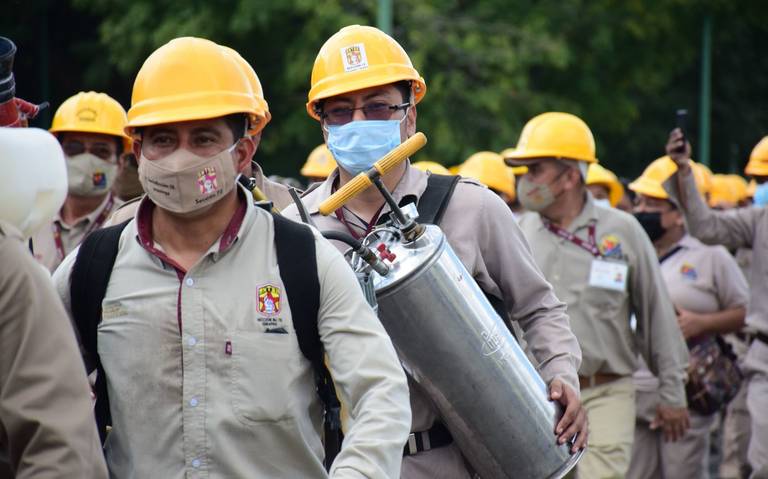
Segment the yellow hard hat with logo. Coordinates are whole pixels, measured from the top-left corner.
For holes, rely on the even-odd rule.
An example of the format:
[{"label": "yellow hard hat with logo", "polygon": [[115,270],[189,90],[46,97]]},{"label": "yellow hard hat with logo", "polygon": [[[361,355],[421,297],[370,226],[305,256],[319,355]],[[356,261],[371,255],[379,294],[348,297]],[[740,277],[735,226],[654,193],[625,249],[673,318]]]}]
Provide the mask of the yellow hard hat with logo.
[{"label": "yellow hard hat with logo", "polygon": [[302,176],[310,178],[327,178],[334,170],[337,166],[336,162],[331,153],[325,144],[321,144],[313,149],[300,171]]},{"label": "yellow hard hat with logo", "polygon": [[132,93],[132,105],[128,113],[127,133],[131,134],[135,128],[168,123],[216,118],[241,113],[248,117],[250,125],[248,134],[257,134],[266,124],[267,113],[263,105],[258,104],[248,78],[239,61],[219,45],[206,39],[191,37],[182,37],[170,41],[153,52],[146,60],[137,74]]},{"label": "yellow hard hat with logo", "polygon": [[316,58],[311,75],[311,85],[306,106],[307,111],[311,117],[320,120],[316,105],[318,101],[344,93],[385,85],[401,81],[411,81],[414,103],[420,102],[426,92],[426,83],[413,66],[409,57],[403,48],[391,37],[379,29],[368,26],[352,25],[343,28],[327,40],[320,50]]},{"label": "yellow hard hat with logo", "polygon": [[613,172],[596,163],[591,163],[588,168],[586,180],[586,185],[601,185],[606,187],[609,192],[609,201],[611,205],[615,207],[624,195],[624,187]]},{"label": "yellow hard hat with logo", "polygon": [[509,167],[505,165],[503,157],[497,153],[489,151],[483,151],[471,155],[459,168],[457,174],[461,176],[475,179],[481,183],[492,189],[506,194],[511,198],[515,197],[514,175]]},{"label": "yellow hard hat with logo", "polygon": [[106,94],[91,91],[87,92],[80,92],[64,101],[55,113],[51,127],[49,131],[55,135],[66,132],[76,132],[104,134],[119,137],[122,141],[124,151],[130,151],[131,145],[131,138],[125,134],[126,112],[118,102]]},{"label": "yellow hard hat with logo", "polygon": [[233,56],[246,76],[253,92],[253,95],[259,107],[264,111],[263,118],[263,124],[261,124],[259,130],[263,128],[271,119],[268,104],[265,99],[262,86],[257,74],[248,61],[244,58],[235,50],[226,46],[221,47],[229,54]]},{"label": "yellow hard hat with logo", "polygon": [[760,141],[752,150],[749,161],[745,169],[745,174],[752,176],[768,176],[768,136],[764,136]]},{"label": "yellow hard hat with logo", "polygon": [[[664,199],[669,199],[668,193],[664,190],[663,185],[677,170],[677,166],[673,160],[667,155],[657,159],[650,164],[636,180],[629,184],[628,188],[636,193],[655,198]],[[689,160],[697,189],[702,196],[709,192],[705,170],[700,164]]]},{"label": "yellow hard hat with logo", "polygon": [[506,154],[504,158],[508,165],[512,166],[529,164],[541,158],[554,158],[581,161],[589,163],[597,162],[595,142],[591,131],[585,122],[575,115],[559,112],[547,112],[530,119],[522,131],[517,145],[514,150]]},{"label": "yellow hard hat with logo", "polygon": [[452,173],[445,167],[439,163],[432,161],[426,161],[422,161],[416,162],[411,165],[415,168],[425,172],[430,172],[435,174],[446,175],[451,175]]}]

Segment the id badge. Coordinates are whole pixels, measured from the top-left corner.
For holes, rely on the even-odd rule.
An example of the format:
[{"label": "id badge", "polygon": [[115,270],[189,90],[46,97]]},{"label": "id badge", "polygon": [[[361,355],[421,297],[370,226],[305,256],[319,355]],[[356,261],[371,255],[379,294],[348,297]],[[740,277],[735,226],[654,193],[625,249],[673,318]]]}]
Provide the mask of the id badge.
[{"label": "id badge", "polygon": [[611,290],[620,291],[626,291],[628,272],[628,264],[623,262],[609,261],[601,259],[593,259],[589,279],[589,285],[595,287]]}]

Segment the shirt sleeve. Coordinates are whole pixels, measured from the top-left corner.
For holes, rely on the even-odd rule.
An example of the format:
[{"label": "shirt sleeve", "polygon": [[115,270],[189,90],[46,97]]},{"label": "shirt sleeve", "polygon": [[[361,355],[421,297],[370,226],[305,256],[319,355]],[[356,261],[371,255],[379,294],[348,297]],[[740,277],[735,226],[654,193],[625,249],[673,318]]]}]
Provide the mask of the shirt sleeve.
[{"label": "shirt sleeve", "polygon": [[693,173],[682,175],[677,172],[664,183],[664,188],[669,194],[681,207],[689,233],[703,242],[709,244],[721,244],[730,249],[736,249],[742,247],[751,248],[756,229],[756,225],[764,209],[752,208],[742,208],[725,211],[718,211],[710,209],[697,190]]},{"label": "shirt sleeve", "polygon": [[10,462],[18,478],[38,478],[71,477],[106,478],[107,474],[94,419],[89,387],[70,323],[51,285],[50,277],[31,257],[22,244],[0,240],[0,317],[0,439],[7,446]]},{"label": "shirt sleeve", "polygon": [[328,356],[328,364],[342,403],[346,406],[350,416],[350,426],[346,433],[341,451],[332,465],[330,476],[334,478],[399,478],[403,451],[411,427],[411,414],[407,381],[391,341],[375,314],[366,301],[355,275],[342,256],[328,241],[316,234],[317,256],[321,295],[318,323],[321,338]]},{"label": "shirt sleeve", "polygon": [[714,278],[714,284],[719,304],[721,310],[732,309],[742,307],[746,307],[749,301],[749,288],[743,273],[734,257],[722,246],[712,248],[712,255]]},{"label": "shirt sleeve", "polygon": [[677,322],[673,304],[665,288],[657,257],[649,238],[637,221],[630,217],[630,226],[634,230],[630,236],[633,240],[636,257],[631,259],[630,289],[632,308],[637,320],[637,334],[640,351],[650,369],[659,380],[659,393],[661,403],[671,406],[682,407],[687,405],[684,385],[688,360],[688,349]]},{"label": "shirt sleeve", "polygon": [[487,190],[482,190],[479,230],[477,234],[480,250],[479,260],[501,291],[509,316],[520,324],[524,332],[524,337],[532,354],[537,361],[540,374],[548,385],[554,378],[559,378],[579,392],[578,372],[581,362],[581,350],[577,339],[571,330],[565,304],[558,299],[534,259],[530,247],[509,208],[498,196]]}]

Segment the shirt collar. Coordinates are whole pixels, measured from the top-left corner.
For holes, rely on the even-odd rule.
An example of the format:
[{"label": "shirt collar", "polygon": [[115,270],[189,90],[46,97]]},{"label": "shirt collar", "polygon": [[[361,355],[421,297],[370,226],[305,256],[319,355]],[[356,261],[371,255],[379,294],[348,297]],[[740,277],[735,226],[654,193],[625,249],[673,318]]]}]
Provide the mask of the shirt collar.
[{"label": "shirt collar", "polygon": [[[220,254],[225,252],[233,245],[243,232],[247,216],[252,213],[254,207],[253,202],[248,200],[249,194],[245,188],[237,184],[238,206],[235,212],[219,240],[219,241],[212,246],[208,253]],[[153,239],[152,230],[152,212],[156,206],[146,194],[139,204],[136,215],[137,237],[140,244],[151,253],[156,254],[158,250]]]},{"label": "shirt collar", "polygon": [[74,224],[68,225],[64,223],[60,215],[61,211],[57,212],[54,221],[59,223],[63,227],[68,227],[66,228],[74,227],[82,223],[89,225],[93,223],[107,206],[111,200],[114,206],[116,198],[115,198],[112,193],[108,193],[100,204],[90,213],[80,218],[78,218]]}]

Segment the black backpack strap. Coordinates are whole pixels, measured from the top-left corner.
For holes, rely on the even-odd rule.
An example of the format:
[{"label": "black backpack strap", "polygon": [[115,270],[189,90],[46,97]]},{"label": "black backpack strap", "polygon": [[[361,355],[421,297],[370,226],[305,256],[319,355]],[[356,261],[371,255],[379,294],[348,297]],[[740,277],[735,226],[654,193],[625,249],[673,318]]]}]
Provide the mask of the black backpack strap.
[{"label": "black backpack strap", "polygon": [[326,469],[330,467],[340,448],[341,440],[340,404],[337,397],[331,376],[324,362],[324,353],[318,330],[318,314],[320,303],[320,288],[318,276],[314,235],[307,226],[287,219],[273,213],[277,259],[281,278],[288,295],[288,300],[299,346],[303,354],[312,364],[317,383],[317,392],[325,408],[324,427],[325,431]]},{"label": "black backpack strap", "polygon": [[428,178],[427,188],[419,199],[417,206],[417,210],[419,214],[418,222],[422,223],[439,225],[457,184],[461,177],[457,176],[430,174]]},{"label": "black backpack strap", "polygon": [[102,444],[106,438],[107,426],[111,424],[111,418],[106,383],[106,377],[99,358],[97,346],[97,329],[102,317],[102,302],[104,298],[118,250],[120,235],[130,220],[123,223],[91,232],[81,244],[71,271],[70,286],[71,311],[75,326],[82,345],[87,372],[98,371],[95,389],[97,400],[95,406],[95,416]]}]

